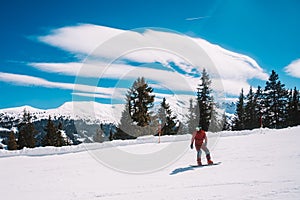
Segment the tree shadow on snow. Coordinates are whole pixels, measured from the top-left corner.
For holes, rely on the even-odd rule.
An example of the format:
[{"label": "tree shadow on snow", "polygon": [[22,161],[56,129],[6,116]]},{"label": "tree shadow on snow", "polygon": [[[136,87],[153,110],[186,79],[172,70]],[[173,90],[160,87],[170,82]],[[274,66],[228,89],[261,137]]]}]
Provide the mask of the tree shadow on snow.
[{"label": "tree shadow on snow", "polygon": [[179,173],[182,173],[188,171],[194,170],[194,167],[192,166],[187,166],[189,167],[178,168],[173,170],[169,175],[175,175]]}]

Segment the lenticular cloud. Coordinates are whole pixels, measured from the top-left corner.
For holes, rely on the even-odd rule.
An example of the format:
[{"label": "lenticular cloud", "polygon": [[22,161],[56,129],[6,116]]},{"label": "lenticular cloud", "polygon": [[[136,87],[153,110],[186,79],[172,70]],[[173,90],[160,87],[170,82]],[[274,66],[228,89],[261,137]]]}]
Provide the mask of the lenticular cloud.
[{"label": "lenticular cloud", "polygon": [[[148,70],[149,78],[156,78],[155,82],[164,82],[165,85],[171,84],[165,80],[170,69],[186,78],[191,87],[195,87],[200,73],[203,68],[206,68],[213,78],[222,83],[226,93],[236,95],[239,93],[241,84],[246,87],[249,86],[248,81],[254,78],[262,80],[266,80],[268,76],[255,60],[248,56],[230,51],[200,38],[192,38],[176,32],[163,29],[149,29],[123,30],[90,24],[78,24],[80,25],[64,27],[52,30],[48,35],[37,37],[40,41],[72,53],[89,56],[94,59],[89,60],[88,64],[90,68],[79,73],[80,76],[94,76],[93,64],[97,66],[97,70],[103,70],[101,74],[110,78],[116,78],[124,75],[125,71],[138,70],[139,66],[132,64],[135,63],[145,64],[150,63],[159,63],[166,67],[164,68],[152,70],[150,66],[143,66],[143,71]],[[33,63],[32,66],[44,71],[69,75],[73,75],[78,74],[79,64],[73,63]],[[211,60],[206,62],[202,55],[197,54],[196,48],[202,49],[201,54],[205,54]],[[192,63],[190,62],[193,57],[199,57],[199,61]],[[118,62],[110,63],[111,59],[115,59],[117,57],[119,58]],[[215,69],[211,69],[210,64],[214,65]],[[161,73],[164,76],[155,76]],[[107,67],[112,67],[108,71]],[[63,70],[61,71],[59,65]]]}]

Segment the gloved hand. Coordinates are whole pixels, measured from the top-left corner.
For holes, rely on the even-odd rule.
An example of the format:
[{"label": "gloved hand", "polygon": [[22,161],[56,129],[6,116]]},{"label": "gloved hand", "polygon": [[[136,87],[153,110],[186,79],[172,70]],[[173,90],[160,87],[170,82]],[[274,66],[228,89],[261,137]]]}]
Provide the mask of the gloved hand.
[{"label": "gloved hand", "polygon": [[191,143],[190,146],[191,149],[193,149],[193,143]]}]

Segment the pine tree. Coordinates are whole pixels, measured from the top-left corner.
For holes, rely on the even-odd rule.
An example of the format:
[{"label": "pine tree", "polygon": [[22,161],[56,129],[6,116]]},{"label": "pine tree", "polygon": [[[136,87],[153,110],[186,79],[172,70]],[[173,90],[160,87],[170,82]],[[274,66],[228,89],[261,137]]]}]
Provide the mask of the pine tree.
[{"label": "pine tree", "polygon": [[[145,83],[145,80],[142,78],[138,78],[133,85],[127,92],[125,100],[126,102],[124,109],[122,112],[120,122],[117,128],[117,133],[111,133],[110,140],[117,139],[133,139],[139,136],[146,135],[152,135],[157,132],[158,123],[155,116],[148,110],[153,106],[154,96],[150,94],[153,90],[146,85],[140,83]],[[142,104],[136,103],[140,101],[138,97],[139,96],[137,91],[138,85],[143,85],[144,88],[148,88],[145,97],[147,97]],[[140,123],[134,120],[133,116],[143,115],[142,114],[141,110],[147,110],[147,113],[144,113],[144,116]],[[144,123],[147,118],[149,125],[147,126],[141,126],[142,121]],[[142,105],[147,106],[141,109],[136,105]]]},{"label": "pine tree", "polygon": [[127,104],[125,104],[125,107],[123,111],[122,112],[120,122],[117,128],[116,129],[116,133],[112,133],[114,132],[110,131],[109,141],[121,139],[121,140],[130,139],[135,139],[136,137],[141,135],[140,127],[135,124],[133,124],[133,121],[129,113],[130,95],[130,90],[126,96],[127,100]]},{"label": "pine tree", "polygon": [[18,146],[16,140],[15,135],[13,131],[11,131],[9,135],[8,142],[7,146],[8,150],[17,150],[18,148]]},{"label": "pine tree", "polygon": [[129,112],[129,108],[128,104],[126,104],[124,110],[122,112],[120,121],[119,128],[126,132],[128,132],[130,135],[134,130],[132,126],[133,124],[133,120],[132,120],[130,115]]},{"label": "pine tree", "polygon": [[24,128],[25,125],[19,125],[18,128],[18,136],[17,143],[18,149],[24,149],[22,148],[27,147],[27,143],[25,137],[26,132]]},{"label": "pine tree", "polygon": [[246,97],[245,112],[245,129],[252,129],[257,128],[258,123],[259,124],[257,120],[255,108],[255,96],[252,89],[252,85],[249,90],[249,92]]},{"label": "pine tree", "polygon": [[194,132],[196,127],[198,126],[199,122],[199,117],[197,117],[197,113],[199,112],[196,111],[198,107],[195,107],[193,103],[193,99],[190,99],[190,103],[187,116],[186,115],[187,119],[187,129],[188,133],[192,133]]},{"label": "pine tree", "polygon": [[229,121],[226,116],[226,113],[224,113],[223,116],[224,121],[222,130],[224,131],[228,131],[232,129],[230,128],[232,128],[230,123],[229,122]]},{"label": "pine tree", "polygon": [[198,85],[197,92],[197,103],[199,110],[199,126],[200,126],[205,130],[207,131],[209,127],[213,108],[213,98],[211,95],[212,90],[210,89],[211,81],[208,74],[205,69],[203,69],[201,78],[200,79],[200,84]]},{"label": "pine tree", "polygon": [[259,128],[262,124],[263,126],[263,117],[264,103],[264,99],[263,99],[264,97],[263,92],[260,86],[258,86],[257,90],[254,96],[254,100],[255,116],[255,122],[257,122],[257,124],[253,127],[255,128]]},{"label": "pine tree", "polygon": [[58,131],[53,122],[51,119],[51,116],[49,116],[47,124],[45,128],[46,134],[43,139],[42,141],[42,145],[45,146],[56,146],[57,142],[56,141],[56,137],[57,131]]},{"label": "pine tree", "polygon": [[243,89],[242,89],[238,100],[237,105],[234,122],[233,126],[233,130],[244,130],[245,128],[245,108],[244,101],[245,97],[244,96]]},{"label": "pine tree", "polygon": [[167,119],[166,120],[167,116],[166,109],[170,108],[168,107],[170,106],[166,103],[166,99],[164,97],[163,100],[161,104],[161,106],[158,110],[158,119],[160,122],[162,126],[162,128],[165,126]]},{"label": "pine tree", "polygon": [[143,78],[138,78],[134,83],[132,87],[131,92],[130,100],[128,103],[129,109],[129,113],[134,122],[136,122],[138,126],[139,126],[143,127],[148,125],[151,121],[151,117],[149,111],[149,109],[153,107],[154,98],[155,96],[150,94],[154,91],[153,90],[150,86],[149,88],[148,84],[144,81],[146,80],[142,77]]},{"label": "pine tree", "polygon": [[162,124],[162,135],[173,135],[177,133],[178,129],[178,127],[176,127],[177,122],[176,118],[178,117],[172,115],[172,110],[170,109],[170,105],[167,103],[165,98],[163,98],[163,100],[161,104],[161,107],[158,112],[158,118],[161,120]]},{"label": "pine tree", "polygon": [[35,137],[37,133],[37,132],[32,122],[31,121],[31,117],[30,113],[25,110],[24,110],[22,122],[18,125],[18,131],[19,129],[17,144],[18,144],[18,148],[21,149],[25,147],[32,148],[34,148],[36,145],[36,141]]},{"label": "pine tree", "polygon": [[299,92],[295,86],[294,90],[291,90],[289,94],[288,102],[288,106],[287,110],[288,114],[287,122],[287,126],[295,126],[300,124],[300,107],[299,96]]},{"label": "pine tree", "polygon": [[270,76],[268,82],[267,80],[266,85],[264,93],[265,99],[264,97],[265,110],[265,120],[267,127],[272,128],[282,128],[286,126],[287,114],[287,104],[288,92],[284,87],[286,86],[280,82],[279,79],[278,75],[273,69],[272,72]]}]

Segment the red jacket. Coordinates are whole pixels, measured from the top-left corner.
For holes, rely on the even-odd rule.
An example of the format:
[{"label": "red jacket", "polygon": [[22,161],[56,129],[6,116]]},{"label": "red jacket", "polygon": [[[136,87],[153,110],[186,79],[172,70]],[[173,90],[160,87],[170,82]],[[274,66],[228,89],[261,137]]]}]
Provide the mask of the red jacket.
[{"label": "red jacket", "polygon": [[197,146],[201,147],[203,143],[204,138],[205,140],[206,134],[204,130],[199,130],[201,131],[197,131],[195,137],[195,146]]}]

